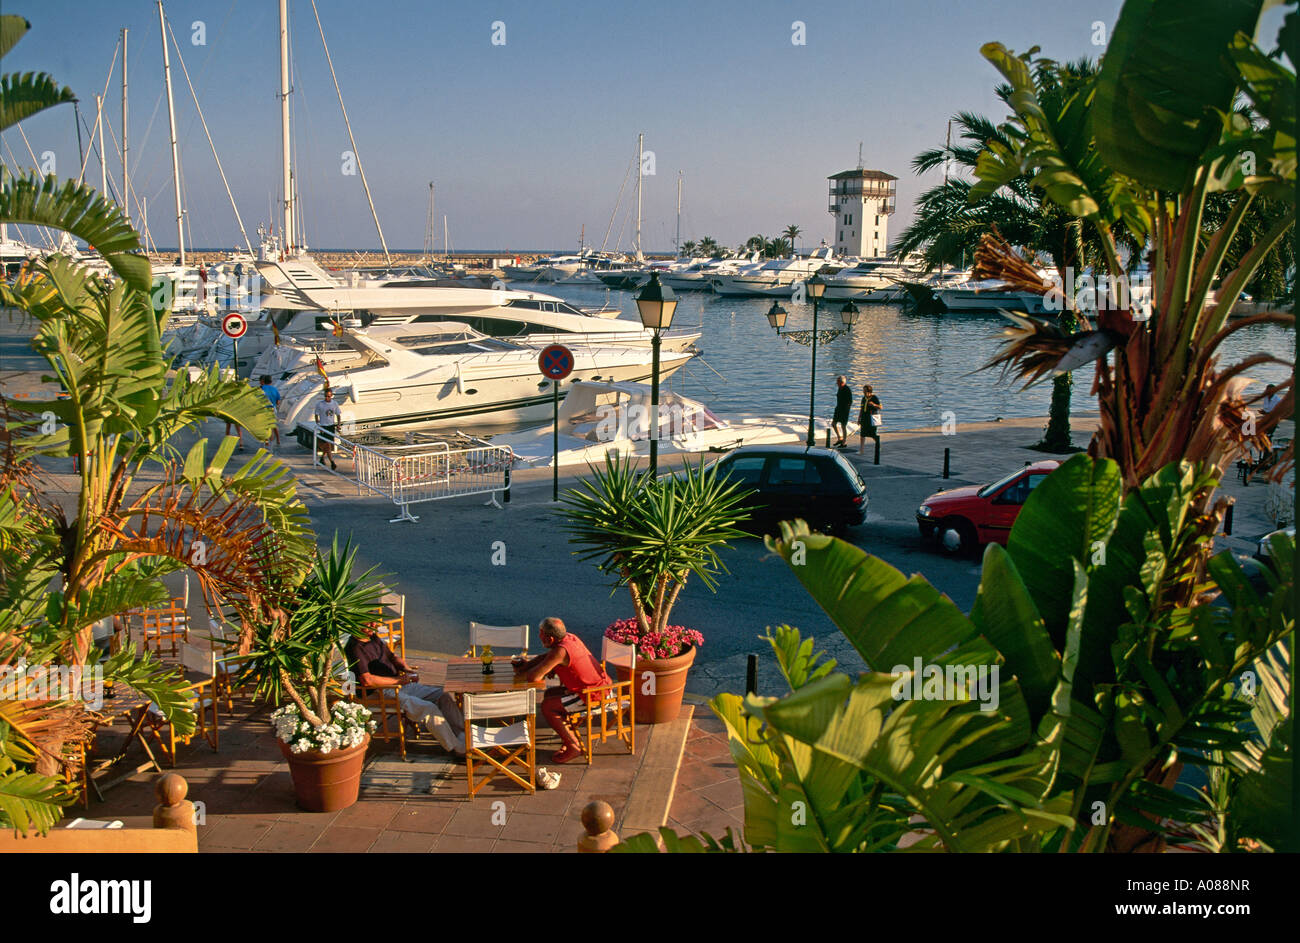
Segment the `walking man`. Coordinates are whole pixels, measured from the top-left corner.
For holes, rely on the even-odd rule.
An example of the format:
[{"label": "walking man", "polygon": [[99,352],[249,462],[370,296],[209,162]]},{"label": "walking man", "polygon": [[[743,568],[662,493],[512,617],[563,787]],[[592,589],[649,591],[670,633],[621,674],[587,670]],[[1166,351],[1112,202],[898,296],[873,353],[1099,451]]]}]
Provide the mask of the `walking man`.
[{"label": "walking man", "polygon": [[837,437],[833,447],[840,448],[846,447],[847,428],[852,402],[852,390],[848,387],[846,376],[840,375],[837,379],[836,405],[833,416],[832,425],[832,433]]},{"label": "walking man", "polygon": [[338,405],[334,402],[332,389],[326,385],[322,401],[316,406],[314,417],[319,429],[319,438],[322,461],[328,461],[332,469],[337,470],[337,465],[333,458],[334,434],[341,421],[341,415]]},{"label": "walking man", "polygon": [[863,454],[865,450],[865,438],[870,437],[879,442],[879,432],[881,405],[879,398],[874,394],[873,387],[869,384],[863,386],[863,398],[859,413],[860,439],[859,453]]},{"label": "walking man", "polygon": [[[280,399],[280,394],[277,387],[272,384],[272,379],[268,374],[260,377],[260,388],[270,403],[273,411],[277,410]],[[272,435],[277,449],[280,445],[278,426],[273,426]],[[271,437],[268,437],[265,447],[270,448]]]}]

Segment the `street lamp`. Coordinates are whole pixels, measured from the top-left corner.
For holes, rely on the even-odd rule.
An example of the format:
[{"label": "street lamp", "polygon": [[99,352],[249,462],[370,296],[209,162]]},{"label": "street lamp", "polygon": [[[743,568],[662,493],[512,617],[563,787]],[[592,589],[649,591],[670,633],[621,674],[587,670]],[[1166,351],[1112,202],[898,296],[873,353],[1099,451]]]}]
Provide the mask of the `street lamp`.
[{"label": "street lamp", "polygon": [[859,310],[855,303],[850,300],[839,311],[844,328],[818,330],[819,299],[823,296],[826,284],[817,274],[804,282],[805,295],[812,298],[814,313],[813,330],[783,330],[789,312],[775,300],[766,315],[770,325],[779,334],[802,344],[807,343],[812,347],[812,375],[810,381],[809,427],[807,445],[815,446],[815,398],[816,376],[816,350],[818,341],[829,341],[849,331],[858,322]]},{"label": "street lamp", "polygon": [[767,317],[771,326],[780,333],[780,329],[786,324],[787,312],[785,308],[779,304],[779,301],[774,301],[771,307],[767,313]]},{"label": "street lamp", "polygon": [[675,295],[671,288],[661,285],[658,272],[654,271],[649,281],[635,299],[644,328],[653,330],[652,348],[653,352],[650,430],[650,471],[653,477],[657,472],[659,425],[659,376],[661,331],[670,328],[677,303]]},{"label": "street lamp", "polygon": [[826,285],[819,275],[815,274],[805,282],[805,289],[813,304],[813,327],[811,341],[811,367],[809,420],[807,442],[807,447],[813,447],[815,443],[815,428],[814,424],[815,408],[817,333],[819,302],[825,290]]},{"label": "street lamp", "polygon": [[841,308],[841,318],[846,328],[852,328],[857,322],[859,315],[859,310],[854,301],[850,300]]}]

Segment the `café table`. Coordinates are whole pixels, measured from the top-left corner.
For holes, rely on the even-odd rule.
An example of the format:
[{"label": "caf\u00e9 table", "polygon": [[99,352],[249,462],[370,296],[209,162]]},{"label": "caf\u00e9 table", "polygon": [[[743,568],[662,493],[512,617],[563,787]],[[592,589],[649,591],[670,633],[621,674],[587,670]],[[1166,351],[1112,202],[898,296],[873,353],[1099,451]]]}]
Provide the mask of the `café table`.
[{"label": "caf\u00e9 table", "polygon": [[545,678],[530,682],[521,680],[516,676],[509,659],[502,658],[495,661],[493,674],[483,674],[481,658],[473,657],[450,658],[446,663],[446,670],[442,685],[445,691],[456,695],[501,692],[526,689],[531,687],[543,692],[547,686]]}]

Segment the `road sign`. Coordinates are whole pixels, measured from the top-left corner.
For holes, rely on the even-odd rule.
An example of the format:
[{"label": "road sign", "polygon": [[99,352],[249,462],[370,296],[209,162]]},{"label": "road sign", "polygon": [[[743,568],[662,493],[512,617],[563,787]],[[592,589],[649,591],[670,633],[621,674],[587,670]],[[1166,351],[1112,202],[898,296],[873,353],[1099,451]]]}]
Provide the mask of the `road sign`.
[{"label": "road sign", "polygon": [[248,327],[248,323],[246,319],[242,314],[235,312],[231,312],[224,317],[222,321],[222,330],[229,337],[233,339],[237,339],[243,336],[247,331]]},{"label": "road sign", "polygon": [[552,344],[542,350],[539,357],[539,369],[542,374],[552,380],[558,381],[566,378],[572,373],[574,366],[574,355],[566,346],[559,344]]}]

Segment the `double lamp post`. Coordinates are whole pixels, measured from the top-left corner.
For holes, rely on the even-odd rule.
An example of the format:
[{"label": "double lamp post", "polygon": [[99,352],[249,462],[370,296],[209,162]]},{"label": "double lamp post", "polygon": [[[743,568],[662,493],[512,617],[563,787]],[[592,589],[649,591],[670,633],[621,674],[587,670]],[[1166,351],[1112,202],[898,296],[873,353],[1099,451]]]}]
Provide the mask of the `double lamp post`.
[{"label": "double lamp post", "polygon": [[767,313],[768,321],[778,335],[788,337],[800,343],[809,343],[811,351],[810,396],[807,447],[815,446],[815,406],[817,345],[820,338],[829,341],[851,329],[858,321],[859,309],[851,299],[841,309],[840,314],[844,327],[818,332],[819,303],[825,291],[826,283],[819,275],[815,274],[804,283],[805,294],[813,301],[813,326],[811,331],[782,331],[789,312],[775,300]]}]

